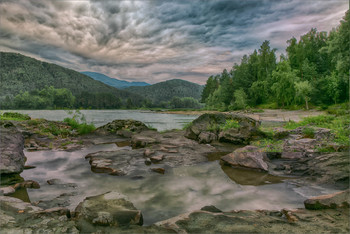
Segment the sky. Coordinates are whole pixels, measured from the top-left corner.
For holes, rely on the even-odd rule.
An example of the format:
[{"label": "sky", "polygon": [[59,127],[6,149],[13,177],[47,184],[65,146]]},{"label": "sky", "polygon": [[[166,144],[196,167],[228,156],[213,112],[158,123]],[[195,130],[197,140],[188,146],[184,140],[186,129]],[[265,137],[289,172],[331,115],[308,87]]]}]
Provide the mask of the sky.
[{"label": "sky", "polygon": [[169,1],[151,0],[133,1],[129,0],[119,1],[108,1],[78,0],[74,1],[52,0],[0,0],[0,51],[15,52],[79,71],[90,71],[103,73],[111,77],[128,81],[143,81],[151,84],[172,79],[183,79],[204,85],[208,77],[222,72],[224,68],[231,69],[234,63],[239,63],[244,54],[249,54],[258,49],[264,40],[269,40],[272,47],[277,49],[277,54],[285,53],[286,41],[293,36],[298,39],[312,28],[316,28],[320,31],[328,31],[337,26],[349,7],[349,0],[199,0],[177,0]]}]

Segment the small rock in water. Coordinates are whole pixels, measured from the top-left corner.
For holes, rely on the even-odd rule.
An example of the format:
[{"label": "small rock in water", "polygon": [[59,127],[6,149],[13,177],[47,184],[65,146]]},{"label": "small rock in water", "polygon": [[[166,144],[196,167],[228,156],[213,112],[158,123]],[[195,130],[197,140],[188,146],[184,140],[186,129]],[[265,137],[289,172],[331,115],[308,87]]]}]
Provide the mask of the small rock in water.
[{"label": "small rock in water", "polygon": [[165,172],[165,169],[163,168],[151,168],[152,171],[155,172],[162,174],[166,173]]},{"label": "small rock in water", "polygon": [[144,155],[146,157],[148,157],[154,153],[154,151],[148,148],[146,150],[145,148]]},{"label": "small rock in water", "polygon": [[146,166],[147,165],[151,165],[152,162],[151,161],[148,157],[145,161]]},{"label": "small rock in water", "polygon": [[164,159],[164,155],[159,155],[157,156],[153,156],[150,158],[151,162],[155,163],[158,162],[162,161]]},{"label": "small rock in water", "polygon": [[25,181],[20,183],[15,184],[14,187],[15,189],[22,188],[30,188],[39,189],[40,187],[39,183],[35,181],[31,180],[27,180],[29,181]]},{"label": "small rock in water", "polygon": [[113,170],[113,171],[109,173],[109,175],[120,176],[122,176],[126,174],[126,173],[120,170],[114,169]]},{"label": "small rock in water", "polygon": [[51,180],[47,180],[47,182],[49,185],[62,184],[64,183],[59,179],[49,179]]},{"label": "small rock in water", "polygon": [[35,167],[37,166],[29,165],[25,165],[24,168],[24,170],[31,169],[37,168]]}]

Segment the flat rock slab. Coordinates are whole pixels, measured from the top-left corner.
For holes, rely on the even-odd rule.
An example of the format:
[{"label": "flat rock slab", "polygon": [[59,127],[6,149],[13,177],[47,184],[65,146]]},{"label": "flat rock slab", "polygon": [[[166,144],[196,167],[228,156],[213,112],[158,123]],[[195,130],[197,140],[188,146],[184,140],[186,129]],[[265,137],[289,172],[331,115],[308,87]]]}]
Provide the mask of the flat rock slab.
[{"label": "flat rock slab", "polygon": [[325,209],[334,209],[342,207],[349,207],[350,201],[350,189],[332,194],[323,195],[321,196],[313,197],[304,201],[305,208],[308,209],[312,210]]},{"label": "flat rock slab", "polygon": [[154,131],[144,131],[134,135],[132,139],[147,139],[147,143],[150,138],[153,143],[150,145],[141,143],[148,148],[124,149],[113,151],[102,151],[86,155],[85,158],[89,159],[92,171],[98,173],[105,173],[113,175],[130,175],[135,176],[149,173],[150,169],[149,166],[153,163],[162,168],[166,167],[189,166],[208,161],[206,156],[207,154],[215,151],[215,148],[209,145],[204,145],[192,140],[188,139],[183,136],[184,131],[171,131],[163,133],[158,133]]},{"label": "flat rock slab", "polygon": [[220,212],[220,210],[211,208],[211,210],[206,209],[180,215],[170,219],[156,223],[157,226],[171,228],[179,233],[349,233],[349,209],[345,209],[321,211],[311,211],[306,209],[286,210],[277,211],[265,210],[251,211],[245,210],[225,212]]}]

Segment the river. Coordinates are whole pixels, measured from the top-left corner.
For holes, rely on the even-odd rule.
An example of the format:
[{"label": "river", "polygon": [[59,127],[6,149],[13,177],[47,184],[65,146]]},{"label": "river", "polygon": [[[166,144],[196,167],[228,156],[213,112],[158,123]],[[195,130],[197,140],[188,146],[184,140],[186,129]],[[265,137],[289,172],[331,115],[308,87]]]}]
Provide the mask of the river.
[{"label": "river", "polygon": [[[93,124],[97,127],[101,126],[116,119],[132,119],[141,121],[147,125],[157,129],[159,131],[174,129],[180,129],[187,123],[193,120],[199,116],[197,115],[192,115],[170,114],[144,110],[81,110],[80,112],[86,117],[86,121]],[[49,120],[58,121],[63,121],[64,118],[73,116],[66,110],[4,110],[1,112],[16,112],[24,114],[27,114],[33,118],[41,118]]]},{"label": "river", "polygon": [[[100,194],[109,191],[117,191],[127,196],[134,205],[143,212],[144,224],[150,224],[162,220],[209,205],[213,205],[220,209],[227,211],[235,209],[267,209],[278,210],[282,208],[301,208],[305,199],[311,196],[333,192],[323,188],[309,185],[303,186],[296,184],[285,178],[270,176],[265,173],[256,172],[251,170],[237,169],[220,164],[219,156],[212,155],[208,157],[208,161],[194,166],[184,166],[168,169],[164,175],[151,172],[146,173],[138,178],[127,176],[113,176],[106,174],[97,174],[92,172],[88,161],[83,157],[90,153],[100,151],[111,151],[123,149],[132,149],[128,146],[119,147],[115,144],[102,144],[71,152],[63,151],[24,151],[27,158],[26,164],[35,166],[36,168],[23,171],[20,176],[25,180],[33,180],[39,182],[41,189],[28,189],[24,192],[30,202],[45,204],[45,202],[59,206],[66,206],[73,210],[86,197]],[[139,120],[156,128],[160,131],[176,128],[181,128],[187,122],[192,120],[198,116],[156,113],[150,111],[128,110],[82,110],[88,121],[100,126],[115,119],[134,119]],[[70,115],[65,111],[58,110],[30,111],[17,111],[27,114],[34,118],[43,118],[51,120],[62,120]],[[49,185],[46,181],[52,179],[61,179],[65,184]],[[23,194],[13,194],[23,199]]]}]

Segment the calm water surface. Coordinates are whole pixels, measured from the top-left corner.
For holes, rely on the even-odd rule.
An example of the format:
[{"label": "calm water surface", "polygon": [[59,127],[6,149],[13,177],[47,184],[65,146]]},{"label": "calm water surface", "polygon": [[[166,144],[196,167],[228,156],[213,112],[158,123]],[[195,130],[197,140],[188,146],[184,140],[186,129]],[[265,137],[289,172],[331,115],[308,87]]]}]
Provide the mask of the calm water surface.
[{"label": "calm water surface", "polygon": [[[92,123],[97,127],[101,126],[116,119],[132,119],[141,121],[161,131],[173,129],[180,129],[187,123],[193,120],[199,116],[197,115],[191,115],[169,114],[162,113],[150,111],[138,110],[80,110],[85,115],[87,122]],[[68,111],[62,110],[11,110],[11,112],[17,112],[27,114],[33,118],[43,118],[48,120],[61,121],[67,117],[72,117],[72,115],[68,114]]]},{"label": "calm water surface", "polygon": [[[85,197],[101,194],[108,191],[116,191],[127,196],[130,201],[144,214],[144,224],[149,224],[187,212],[195,210],[207,205],[214,205],[220,209],[227,211],[235,209],[271,209],[278,210],[282,208],[294,208],[303,207],[303,202],[308,196],[317,195],[327,192],[323,188],[311,187],[299,187],[281,178],[268,176],[264,173],[235,169],[226,166],[220,165],[219,161],[211,161],[194,166],[180,167],[167,170],[164,175],[151,172],[141,175],[144,178],[136,180],[127,176],[113,176],[105,174],[98,174],[91,172],[89,162],[83,157],[91,152],[127,149],[129,147],[118,147],[114,144],[108,144],[95,146],[82,150],[73,152],[55,151],[24,152],[28,159],[27,164],[36,166],[35,169],[26,170],[20,175],[26,180],[34,180],[40,183],[41,189],[27,189],[31,202],[50,200],[58,197],[64,193],[69,194],[69,208],[73,210]],[[75,183],[78,187],[73,187],[58,185],[47,185],[47,180],[57,178],[67,183]]]}]

